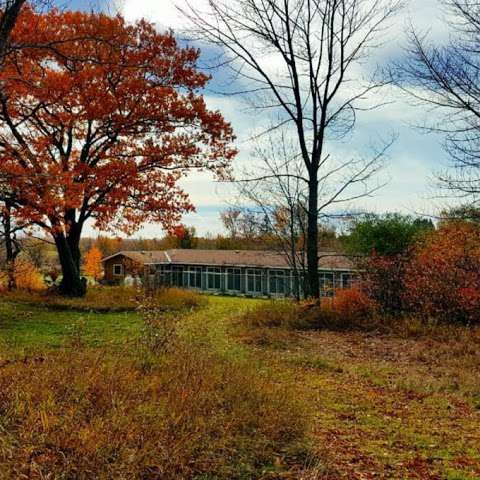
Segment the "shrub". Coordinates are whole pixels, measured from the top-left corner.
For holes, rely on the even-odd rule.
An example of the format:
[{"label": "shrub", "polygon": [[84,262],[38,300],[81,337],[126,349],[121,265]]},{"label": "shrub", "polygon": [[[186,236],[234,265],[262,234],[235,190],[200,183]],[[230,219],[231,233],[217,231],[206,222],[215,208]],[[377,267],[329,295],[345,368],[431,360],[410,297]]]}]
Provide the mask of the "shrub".
[{"label": "shrub", "polygon": [[338,331],[353,330],[369,330],[376,329],[378,318],[376,312],[375,304],[362,292],[348,289],[340,291],[340,297],[332,297],[322,298],[320,305],[316,304],[307,304],[303,305],[301,314],[304,322],[308,324],[311,328],[320,329],[326,329]]},{"label": "shrub", "polygon": [[[17,289],[24,290],[28,292],[39,292],[45,290],[45,284],[41,274],[35,266],[30,261],[23,259],[18,259],[15,261],[14,272],[15,280]],[[0,275],[0,283],[3,291],[5,289],[8,281],[6,272]]]},{"label": "shrub", "polygon": [[175,342],[177,338],[179,319],[178,311],[168,312],[163,304],[159,307],[156,299],[154,295],[147,295],[139,307],[144,323],[140,340],[140,348],[145,349],[147,355],[151,354],[155,355],[169,351],[175,347]]},{"label": "shrub", "polygon": [[295,340],[291,333],[292,330],[300,330],[324,328],[338,329],[365,328],[370,328],[375,325],[377,309],[375,302],[370,299],[367,294],[358,288],[339,290],[334,298],[322,298],[321,304],[304,302],[298,303],[287,300],[278,300],[264,303],[249,311],[241,317],[241,325],[244,329],[243,333],[244,339],[257,344],[283,346],[291,343]]},{"label": "shrub", "polygon": [[17,288],[22,289],[29,291],[41,291],[45,289],[45,284],[42,276],[38,270],[30,261],[26,260],[17,260],[15,263],[15,272]]},{"label": "shrub", "polygon": [[306,325],[301,315],[301,311],[295,302],[288,300],[273,300],[263,303],[248,311],[242,318],[242,323],[249,328],[273,328],[296,329],[304,328]]},{"label": "shrub", "polygon": [[480,322],[480,227],[472,223],[462,222],[452,222],[441,225],[437,231],[431,233],[415,248],[412,258],[405,272],[404,281],[405,288],[404,301],[409,308],[424,318],[434,318],[446,321],[475,322]]},{"label": "shrub", "polygon": [[262,467],[272,463],[279,451],[285,453],[303,443],[307,419],[293,393],[279,386],[270,373],[260,371],[248,361],[228,359],[209,349],[179,343],[174,351],[160,359],[157,368],[146,371],[138,368],[136,362],[127,356],[113,358],[86,350],[53,353],[41,359],[7,364],[0,371],[0,470],[6,478],[121,478],[149,480],[165,478],[214,478],[219,479],[260,478]]},{"label": "shrub", "polygon": [[47,280],[50,286],[51,286],[55,285],[61,273],[59,269],[56,267],[51,267],[47,272]]},{"label": "shrub", "polygon": [[362,270],[361,281],[361,288],[374,304],[385,314],[394,315],[399,314],[403,311],[404,303],[404,280],[405,270],[409,261],[409,254],[406,253],[388,257],[384,256],[372,255],[363,261],[360,266]]},{"label": "shrub", "polygon": [[332,301],[332,310],[338,315],[347,323],[355,323],[359,321],[371,319],[375,314],[378,308],[374,300],[373,300],[359,287],[355,287],[348,289],[341,289],[337,290]]}]

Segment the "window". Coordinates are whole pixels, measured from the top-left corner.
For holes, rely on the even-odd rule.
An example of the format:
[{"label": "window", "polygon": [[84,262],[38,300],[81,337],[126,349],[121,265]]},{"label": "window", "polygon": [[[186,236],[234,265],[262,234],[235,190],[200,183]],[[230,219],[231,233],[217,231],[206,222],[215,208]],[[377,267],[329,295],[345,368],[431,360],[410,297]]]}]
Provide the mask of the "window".
[{"label": "window", "polygon": [[247,292],[255,294],[256,293],[262,293],[262,271],[258,269],[248,269],[246,273],[247,273]]},{"label": "window", "polygon": [[169,266],[161,266],[159,275],[162,285],[171,285],[171,267]]},{"label": "window", "polygon": [[113,267],[113,275],[116,276],[122,276],[123,274],[123,265],[121,264],[114,264]]},{"label": "window", "polygon": [[271,270],[269,273],[269,290],[271,294],[276,295],[285,295],[287,292],[287,287],[289,278],[285,271],[281,270]]},{"label": "window", "polygon": [[230,291],[235,291],[239,292],[241,289],[241,269],[237,268],[227,268],[227,290]]},{"label": "window", "polygon": [[334,292],[335,285],[334,282],[334,273],[332,272],[324,272],[319,274],[319,277],[321,294],[325,296],[333,296]]},{"label": "window", "polygon": [[179,266],[173,266],[172,268],[172,272],[171,285],[182,287],[184,285],[183,278],[183,267]]},{"label": "window", "polygon": [[202,287],[201,276],[202,278],[202,268],[200,267],[190,267],[188,271],[187,272],[188,286],[191,288],[196,288],[201,289]]},{"label": "window", "polygon": [[292,272],[291,279],[291,289],[292,287],[291,293],[301,296],[304,292],[305,288],[305,280],[306,282],[305,276],[303,272],[298,272],[296,273]]},{"label": "window", "polygon": [[220,290],[221,288],[221,270],[222,269],[218,268],[211,267],[207,269],[207,288],[213,290]]},{"label": "window", "polygon": [[341,276],[341,281],[342,287],[343,289],[347,289],[351,288],[354,283],[354,275],[350,273],[342,273]]}]

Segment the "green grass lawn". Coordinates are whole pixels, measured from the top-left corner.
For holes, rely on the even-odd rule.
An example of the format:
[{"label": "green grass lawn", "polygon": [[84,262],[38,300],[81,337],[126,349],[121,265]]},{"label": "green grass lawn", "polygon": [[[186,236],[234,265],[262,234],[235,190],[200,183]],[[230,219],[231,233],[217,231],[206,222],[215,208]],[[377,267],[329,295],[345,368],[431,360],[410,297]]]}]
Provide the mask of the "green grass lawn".
[{"label": "green grass lawn", "polygon": [[[17,350],[30,349],[38,350],[62,347],[72,334],[72,330],[81,329],[82,336],[88,345],[94,347],[126,345],[140,335],[143,323],[139,314],[135,311],[100,313],[86,310],[82,311],[73,310],[69,307],[63,310],[57,306],[53,308],[19,302],[0,301],[0,341]],[[232,339],[225,333],[233,317],[237,316],[247,309],[252,308],[264,300],[227,297],[212,296],[208,298],[209,306],[192,313],[183,324],[183,334],[193,334],[196,328],[201,325],[203,329],[203,334],[213,339],[212,343],[220,349],[231,350],[234,345]]]},{"label": "green grass lawn", "polygon": [[80,330],[86,342],[92,346],[119,345],[133,339],[139,333],[142,323],[139,315],[135,312],[109,313],[78,312],[67,310],[55,310],[19,303],[0,303],[0,341],[15,351],[33,350],[46,350],[62,346],[75,332]]},{"label": "green grass lawn", "polygon": [[[392,335],[356,332],[302,331],[275,329],[254,333],[242,324],[241,315],[259,304],[261,300],[209,296],[207,305],[192,311],[181,319],[180,335],[192,345],[198,344],[229,362],[246,362],[254,371],[265,375],[303,404],[308,424],[308,459],[284,456],[280,451],[274,467],[284,476],[256,472],[241,478],[355,479],[374,479],[471,480],[480,479],[480,363],[478,345],[463,332],[443,340],[424,337],[408,338]],[[38,306],[4,302],[0,306],[0,338],[5,347],[4,356],[33,351],[54,352],[67,343],[74,329],[80,328],[85,342],[94,349],[125,347],[140,336],[143,323],[138,313],[97,313],[51,310]]]}]

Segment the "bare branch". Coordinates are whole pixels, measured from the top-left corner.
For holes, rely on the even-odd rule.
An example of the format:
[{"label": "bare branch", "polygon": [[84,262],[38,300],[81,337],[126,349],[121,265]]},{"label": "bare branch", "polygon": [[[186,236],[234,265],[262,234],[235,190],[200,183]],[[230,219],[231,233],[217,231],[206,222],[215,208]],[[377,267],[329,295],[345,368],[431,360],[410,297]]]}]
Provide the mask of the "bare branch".
[{"label": "bare branch", "polygon": [[[182,12],[191,22],[190,37],[204,39],[223,52],[221,66],[230,71],[234,80],[231,94],[244,94],[258,113],[270,114],[275,117],[275,123],[267,129],[268,133],[278,133],[284,127],[290,127],[294,135],[294,155],[298,160],[294,171],[289,170],[291,163],[278,164],[262,155],[263,170],[253,172],[241,185],[254,198],[253,192],[274,184],[275,190],[268,189],[272,201],[289,202],[289,194],[296,198],[296,182],[301,182],[302,200],[297,208],[306,214],[307,251],[310,295],[318,298],[318,217],[330,204],[339,202],[348,190],[347,198],[354,199],[362,196],[358,188],[378,171],[377,157],[370,161],[335,162],[328,151],[330,141],[343,138],[354,129],[358,113],[376,107],[370,101],[371,96],[386,83],[374,75],[366,79],[360,78],[355,68],[379,46],[392,18],[402,6],[402,0],[232,0],[207,0],[207,11],[201,11],[192,0]],[[372,194],[376,189],[363,188],[363,195]],[[351,175],[343,176],[351,167]]]}]

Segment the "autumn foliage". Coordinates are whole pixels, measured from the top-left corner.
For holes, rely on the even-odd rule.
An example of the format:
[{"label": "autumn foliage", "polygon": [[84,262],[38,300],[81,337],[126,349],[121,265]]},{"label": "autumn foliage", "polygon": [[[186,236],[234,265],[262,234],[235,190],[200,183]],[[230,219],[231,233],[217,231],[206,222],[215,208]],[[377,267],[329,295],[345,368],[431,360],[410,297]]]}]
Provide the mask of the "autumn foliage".
[{"label": "autumn foliage", "polygon": [[367,296],[378,305],[381,312],[390,315],[412,314],[423,319],[470,323],[480,321],[480,226],[474,223],[459,221],[451,221],[440,224],[438,228],[423,235],[405,252],[391,256],[372,255],[362,262],[362,280],[360,287]]},{"label": "autumn foliage", "polygon": [[403,309],[404,276],[406,266],[409,260],[409,256],[408,251],[390,256],[385,256],[373,254],[368,257],[359,264],[362,271],[362,281],[360,287],[372,301],[376,303],[384,313],[391,314],[400,313]]},{"label": "autumn foliage", "polygon": [[[15,262],[14,267],[14,274],[15,284],[18,289],[30,292],[37,292],[46,288],[41,274],[35,266],[29,261],[19,257]],[[0,288],[5,289],[8,281],[7,277],[7,273],[2,272],[0,275]]]},{"label": "autumn foliage", "polygon": [[15,216],[39,226],[54,238],[59,254],[63,273],[62,290],[68,294],[81,294],[79,242],[85,222],[90,219],[101,230],[121,230],[130,234],[144,222],[155,221],[170,230],[178,223],[182,214],[194,209],[187,195],[176,182],[191,169],[208,169],[221,178],[228,175],[230,162],[236,152],[232,147],[233,131],[219,112],[208,109],[200,92],[210,78],[197,69],[198,49],[180,47],[172,34],[160,34],[145,20],[129,25],[121,16],[54,10],[39,14],[25,7],[12,35],[13,41],[26,47],[7,56],[0,74],[2,89],[0,120],[5,127],[0,133],[0,167],[1,189],[13,203]]},{"label": "autumn foliage", "polygon": [[101,260],[102,260],[102,253],[98,248],[94,246],[87,252],[85,256],[84,269],[85,273],[90,276],[96,281],[100,279],[103,272],[103,268]]},{"label": "autumn foliage", "polygon": [[359,287],[355,287],[337,290],[331,304],[332,310],[344,320],[355,323],[356,322],[363,319],[369,319],[374,315],[377,310],[378,306],[374,300],[368,296],[366,292]]},{"label": "autumn foliage", "polygon": [[405,289],[404,295],[406,306],[425,317],[438,318],[448,321],[480,322],[480,227],[476,224],[464,222],[452,222],[441,226],[417,245],[405,273],[404,279]]}]

